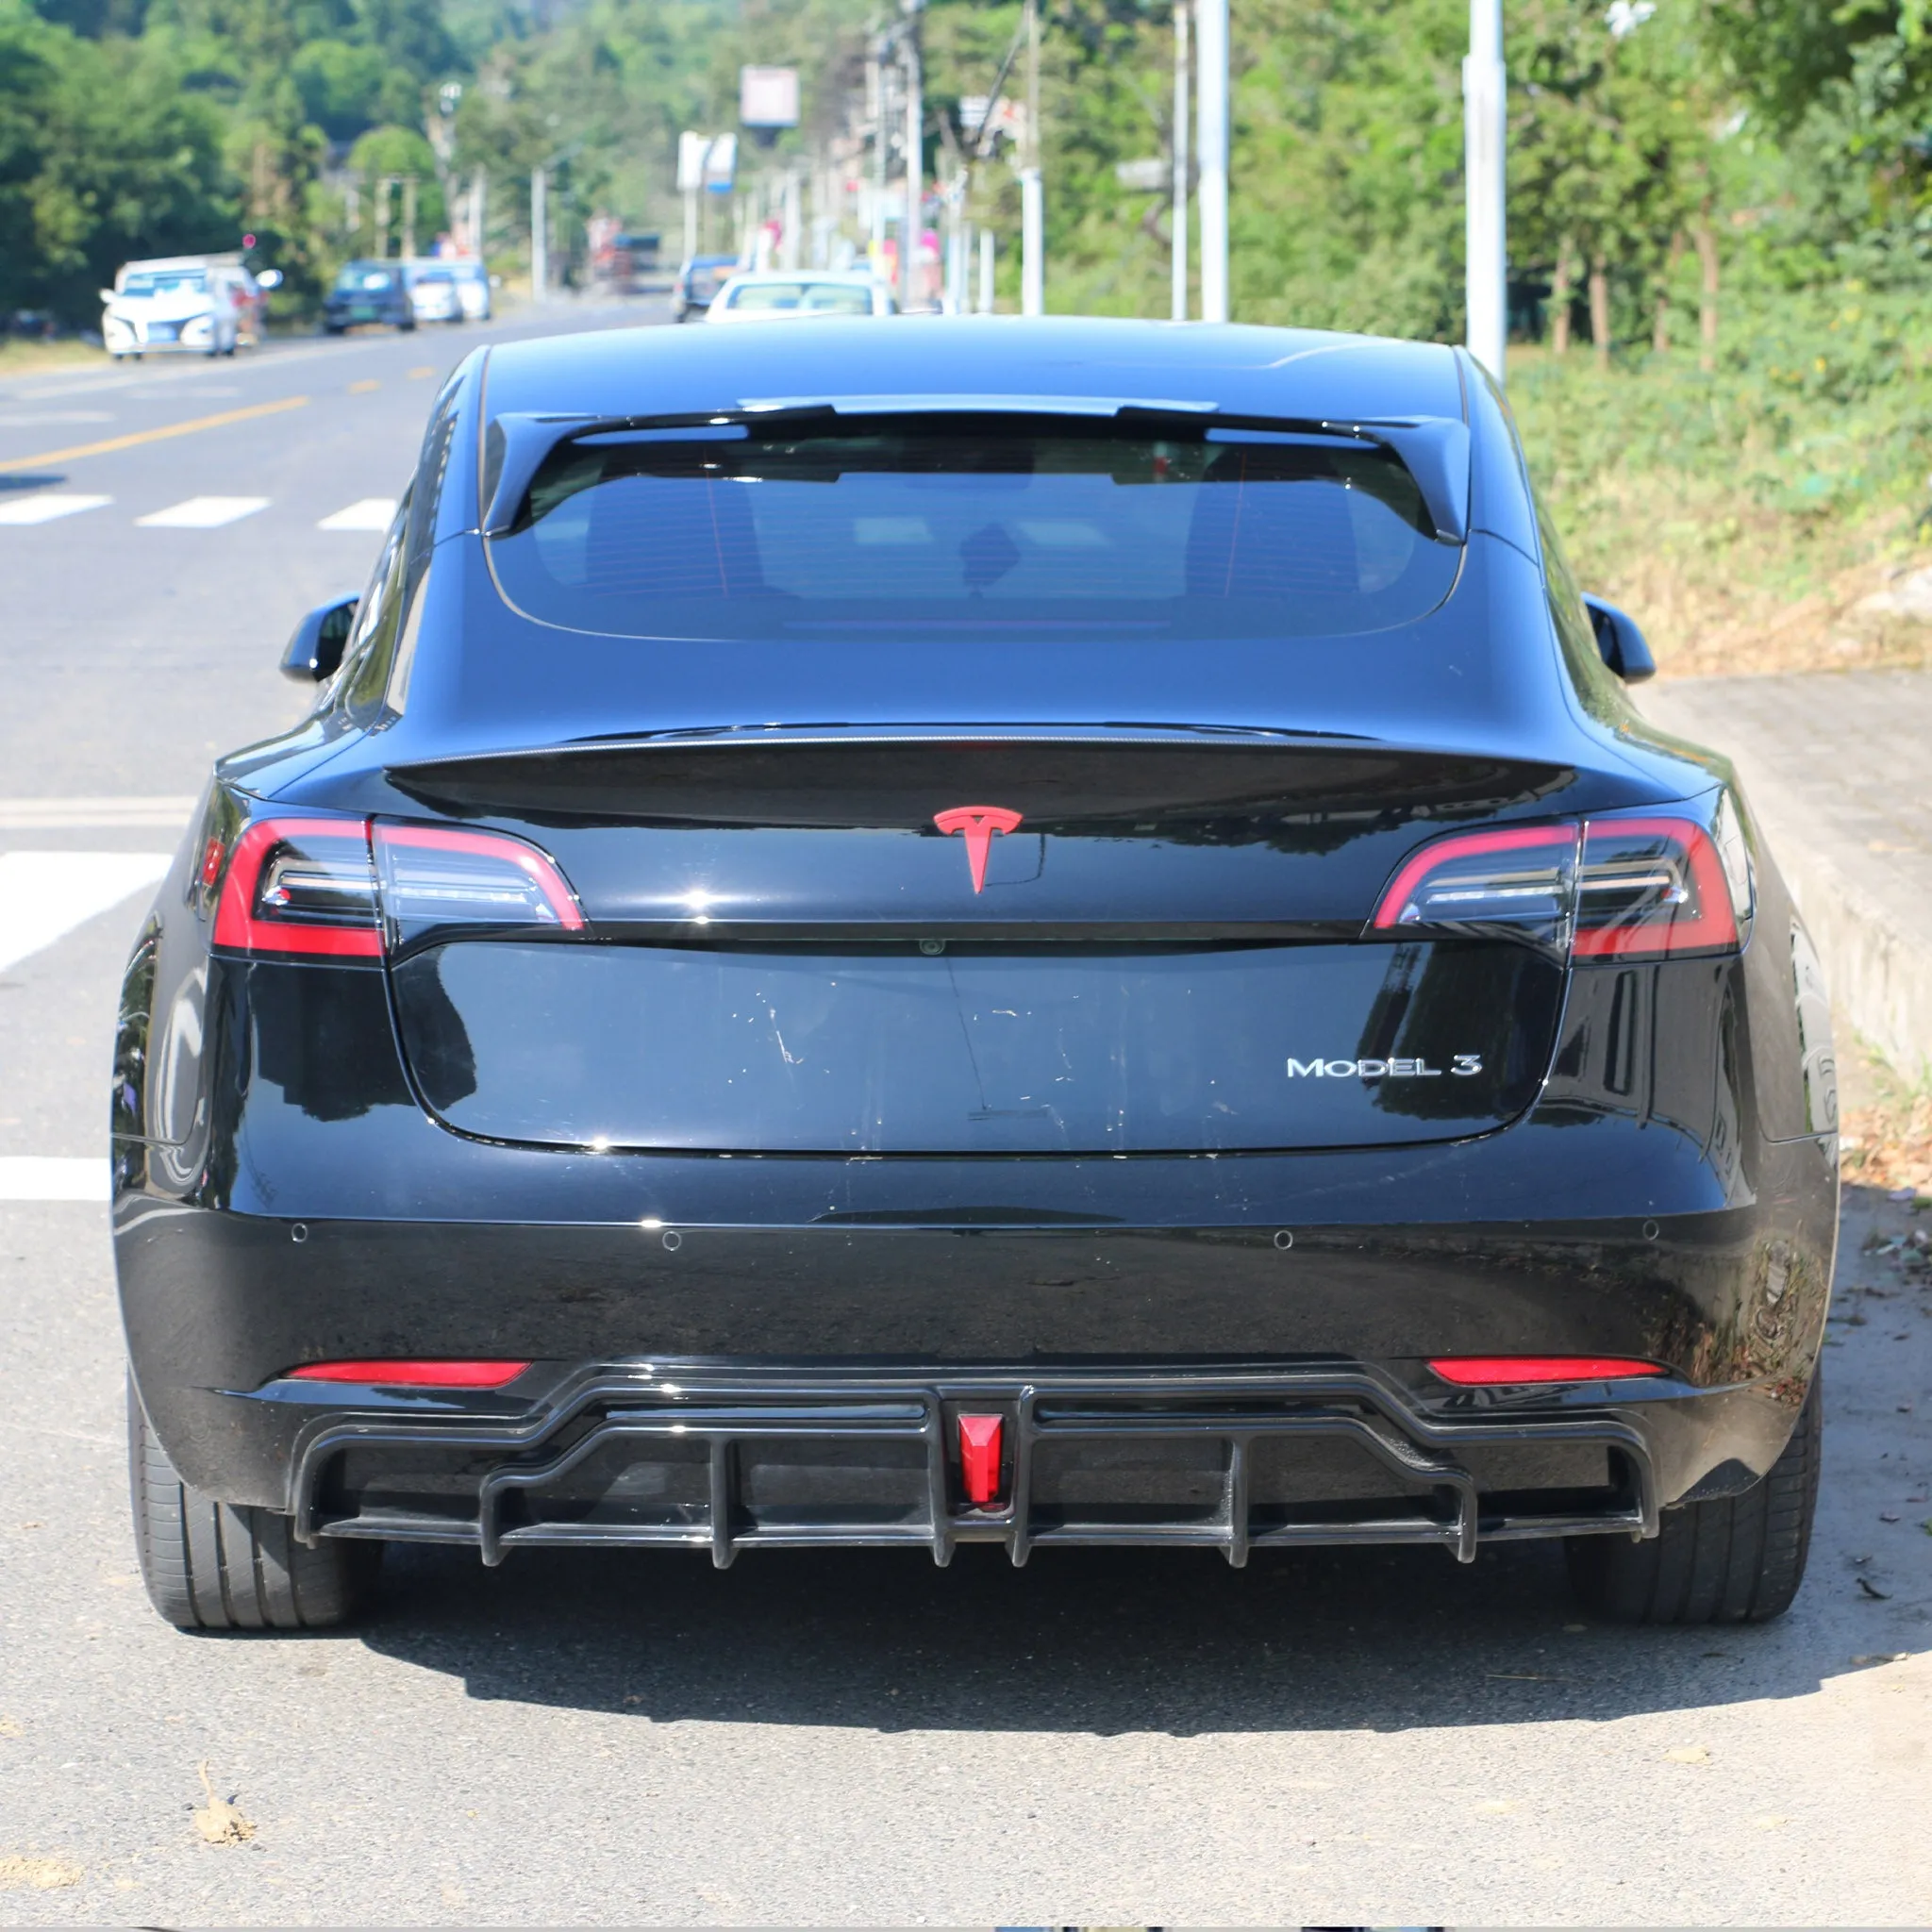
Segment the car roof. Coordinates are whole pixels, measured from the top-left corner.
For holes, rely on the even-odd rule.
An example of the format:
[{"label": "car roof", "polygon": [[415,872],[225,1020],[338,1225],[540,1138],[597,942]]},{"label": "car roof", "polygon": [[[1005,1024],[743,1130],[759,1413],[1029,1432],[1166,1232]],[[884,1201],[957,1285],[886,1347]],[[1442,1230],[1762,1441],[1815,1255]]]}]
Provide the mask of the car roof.
[{"label": "car roof", "polygon": [[1286,328],[1075,318],[973,317],[905,319],[881,329],[875,318],[824,317],[809,331],[629,329],[590,332],[496,345],[488,352],[486,404],[489,412],[686,413],[764,401],[910,396],[1041,398],[1043,408],[1189,401],[1235,414],[1300,419],[1466,418],[1457,354],[1445,345]]}]

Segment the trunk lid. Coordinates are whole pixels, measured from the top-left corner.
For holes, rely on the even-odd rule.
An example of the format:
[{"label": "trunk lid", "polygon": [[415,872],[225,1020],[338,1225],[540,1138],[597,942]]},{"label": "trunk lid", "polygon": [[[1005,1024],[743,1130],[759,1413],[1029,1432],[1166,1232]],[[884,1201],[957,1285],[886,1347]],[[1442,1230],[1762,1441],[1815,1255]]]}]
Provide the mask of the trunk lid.
[{"label": "trunk lid", "polygon": [[525,837],[558,860],[588,921],[582,933],[406,929],[392,968],[403,1042],[422,1093],[441,1118],[463,1132],[534,1144],[770,1154],[1155,1154],[1395,1144],[1488,1132],[1520,1114],[1541,1085],[1555,1036],[1565,969],[1546,953],[1505,939],[1362,940],[1378,894],[1408,850],[1444,826],[1534,811],[1574,775],[1554,765],[1340,741],[1215,743],[1187,738],[1114,741],[1008,735],[619,744],[408,767],[391,780],[428,811]]}]

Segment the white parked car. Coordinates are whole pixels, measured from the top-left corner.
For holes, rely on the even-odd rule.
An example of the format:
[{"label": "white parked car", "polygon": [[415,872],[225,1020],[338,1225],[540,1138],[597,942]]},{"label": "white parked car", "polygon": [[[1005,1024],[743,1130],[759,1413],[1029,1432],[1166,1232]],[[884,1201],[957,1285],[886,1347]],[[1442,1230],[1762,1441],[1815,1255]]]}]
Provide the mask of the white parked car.
[{"label": "white parked car", "polygon": [[112,290],[102,290],[104,343],[114,360],[152,353],[232,355],[259,307],[258,288],[245,267],[197,257],[134,261],[121,267]]},{"label": "white parked car", "polygon": [[453,264],[438,258],[417,258],[407,263],[410,297],[417,323],[458,323],[465,318]]},{"label": "white parked car", "polygon": [[897,303],[887,285],[868,274],[821,271],[739,273],[724,283],[705,312],[705,320],[710,324],[800,320],[824,316],[885,316],[897,313]]},{"label": "white parked car", "polygon": [[491,277],[483,261],[473,258],[445,259],[441,265],[447,268],[454,277],[463,320],[482,323],[491,320],[493,308]]}]

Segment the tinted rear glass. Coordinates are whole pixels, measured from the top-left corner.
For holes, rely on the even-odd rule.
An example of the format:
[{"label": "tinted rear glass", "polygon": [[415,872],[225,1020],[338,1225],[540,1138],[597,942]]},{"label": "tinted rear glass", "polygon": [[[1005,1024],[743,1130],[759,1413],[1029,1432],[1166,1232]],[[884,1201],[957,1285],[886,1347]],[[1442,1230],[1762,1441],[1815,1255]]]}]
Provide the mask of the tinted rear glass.
[{"label": "tinted rear glass", "polygon": [[734,309],[866,315],[872,312],[871,291],[856,284],[810,281],[774,283],[741,283],[724,291],[726,305]]},{"label": "tinted rear glass", "polygon": [[512,606],[540,620],[585,631],[641,637],[800,639],[871,632],[1159,638],[1344,635],[1391,627],[1429,611],[1452,588],[1461,551],[1436,539],[1414,480],[1388,451],[1353,439],[1165,425],[1156,429],[1065,417],[827,417],[782,423],[593,433],[558,445],[538,474],[518,528],[490,544],[500,587]]}]

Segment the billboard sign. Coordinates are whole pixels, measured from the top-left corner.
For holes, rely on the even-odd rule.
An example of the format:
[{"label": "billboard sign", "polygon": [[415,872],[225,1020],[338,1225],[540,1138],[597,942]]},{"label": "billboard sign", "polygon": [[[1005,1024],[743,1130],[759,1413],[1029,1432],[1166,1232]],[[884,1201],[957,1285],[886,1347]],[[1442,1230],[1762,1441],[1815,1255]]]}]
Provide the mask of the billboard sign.
[{"label": "billboard sign", "polygon": [[797,126],[799,120],[799,75],[796,68],[747,65],[741,68],[740,121],[747,127],[780,128]]}]

